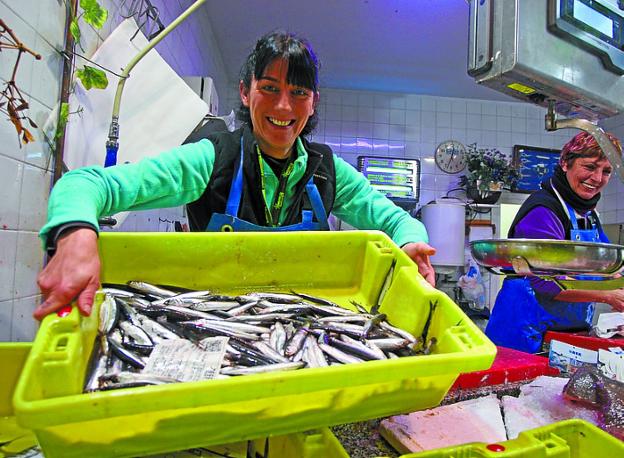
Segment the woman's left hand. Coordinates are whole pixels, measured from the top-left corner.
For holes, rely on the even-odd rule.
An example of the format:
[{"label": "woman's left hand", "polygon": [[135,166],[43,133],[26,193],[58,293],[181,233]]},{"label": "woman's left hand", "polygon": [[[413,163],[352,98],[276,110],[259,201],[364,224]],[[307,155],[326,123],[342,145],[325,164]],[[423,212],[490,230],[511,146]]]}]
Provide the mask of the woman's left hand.
[{"label": "woman's left hand", "polygon": [[416,243],[408,243],[402,246],[402,250],[417,264],[419,272],[425,279],[428,282],[435,287],[435,273],[430,261],[429,257],[436,254],[436,249],[423,242],[418,242]]}]

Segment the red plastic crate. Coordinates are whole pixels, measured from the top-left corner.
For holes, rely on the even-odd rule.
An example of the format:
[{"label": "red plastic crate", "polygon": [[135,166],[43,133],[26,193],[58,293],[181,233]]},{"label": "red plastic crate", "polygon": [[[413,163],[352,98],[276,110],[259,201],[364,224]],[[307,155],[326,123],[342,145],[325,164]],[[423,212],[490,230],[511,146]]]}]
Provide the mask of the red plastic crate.
[{"label": "red plastic crate", "polygon": [[546,331],[544,338],[544,342],[548,343],[552,340],[556,340],[583,348],[596,351],[599,349],[608,349],[611,347],[624,347],[624,337],[607,339],[590,336],[585,332],[569,333],[550,331]]},{"label": "red plastic crate", "polygon": [[461,374],[451,388],[451,390],[471,389],[485,386],[489,386],[520,381],[532,380],[541,375],[555,375],[559,374],[559,370],[548,366],[548,358],[542,357],[508,348],[498,346],[496,357],[490,369],[486,370]]}]

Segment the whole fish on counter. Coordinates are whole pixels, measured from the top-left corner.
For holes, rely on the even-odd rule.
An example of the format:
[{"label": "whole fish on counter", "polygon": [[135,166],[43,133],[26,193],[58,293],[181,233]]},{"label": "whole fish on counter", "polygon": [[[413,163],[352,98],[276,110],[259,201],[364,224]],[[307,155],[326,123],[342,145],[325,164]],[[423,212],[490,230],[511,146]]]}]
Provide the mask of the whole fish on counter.
[{"label": "whole fish on counter", "polygon": [[[102,285],[105,296],[100,308],[98,334],[85,384],[85,392],[184,381],[169,374],[153,373],[144,371],[159,344],[174,348],[190,341],[197,352],[206,345],[222,346],[224,350],[214,374],[215,378],[371,361],[430,353],[436,338],[427,339],[426,332],[419,338],[387,322],[384,314],[372,314],[356,303],[357,312],[342,307],[326,299],[298,293],[254,292],[236,296],[230,296],[180,288],[158,286],[139,281],[130,281],[124,285]],[[183,363],[173,360],[172,365]],[[436,307],[431,305],[431,314]]]}]

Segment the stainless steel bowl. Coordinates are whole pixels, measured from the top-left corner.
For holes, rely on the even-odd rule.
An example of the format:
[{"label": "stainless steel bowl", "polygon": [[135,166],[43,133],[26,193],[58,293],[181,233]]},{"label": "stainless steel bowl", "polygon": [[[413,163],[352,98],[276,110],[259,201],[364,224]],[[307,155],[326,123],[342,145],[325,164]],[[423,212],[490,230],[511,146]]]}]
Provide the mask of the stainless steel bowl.
[{"label": "stainless steel bowl", "polygon": [[477,263],[496,273],[516,273],[525,275],[534,274],[581,274],[585,273],[612,274],[621,269],[623,265],[624,246],[620,245],[601,243],[577,242],[558,240],[526,239],[490,239],[471,241],[470,246],[473,257]]}]

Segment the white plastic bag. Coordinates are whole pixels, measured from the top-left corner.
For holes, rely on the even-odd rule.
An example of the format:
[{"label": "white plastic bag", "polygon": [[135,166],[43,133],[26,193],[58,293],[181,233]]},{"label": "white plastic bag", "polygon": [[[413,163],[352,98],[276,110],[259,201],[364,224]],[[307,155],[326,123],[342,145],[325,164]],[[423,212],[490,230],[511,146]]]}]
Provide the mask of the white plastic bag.
[{"label": "white plastic bag", "polygon": [[469,263],[468,272],[459,278],[458,285],[461,289],[463,294],[466,299],[474,303],[474,308],[480,310],[484,309],[486,305],[485,285],[478,266],[474,260],[470,258]]}]

